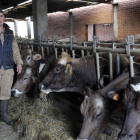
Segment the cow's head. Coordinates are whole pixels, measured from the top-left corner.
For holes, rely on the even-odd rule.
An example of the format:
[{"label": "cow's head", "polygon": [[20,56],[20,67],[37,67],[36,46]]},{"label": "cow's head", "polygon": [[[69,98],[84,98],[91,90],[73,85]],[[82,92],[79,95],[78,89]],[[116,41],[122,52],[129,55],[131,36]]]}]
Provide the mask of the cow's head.
[{"label": "cow's head", "polygon": [[36,61],[33,66],[25,65],[23,65],[23,67],[22,71],[20,75],[18,75],[18,77],[11,91],[12,96],[17,97],[21,94],[24,93],[28,92],[36,82],[38,73],[39,71],[40,73],[44,65],[42,63],[41,65],[40,63],[40,67],[38,67],[39,65],[36,65],[37,62],[37,59],[40,60],[40,54],[35,54],[33,59],[35,59]]},{"label": "cow's head", "polygon": [[119,140],[140,140],[140,77],[132,77],[130,80],[128,85],[127,86],[127,87],[124,92],[123,97],[123,102],[125,106],[126,112],[125,123],[124,121],[123,127],[118,137],[119,137]]},{"label": "cow's head", "polygon": [[80,85],[78,89],[76,84],[76,82],[73,72],[73,67],[71,63],[73,59],[71,58],[70,57],[67,53],[63,52],[62,51],[61,57],[58,59],[53,67],[47,75],[40,85],[40,87],[41,91],[45,93],[54,92],[59,92],[70,91],[72,92],[77,90],[80,89]]},{"label": "cow's head", "polygon": [[34,65],[34,61],[38,60],[42,58],[41,56],[42,55],[37,52],[32,52],[32,50],[30,49],[23,49],[21,52],[21,57],[23,61],[23,64],[26,65],[33,66]]},{"label": "cow's head", "polygon": [[104,129],[108,123],[110,115],[111,112],[116,104],[117,101],[114,100],[118,100],[118,98],[114,97],[118,95],[117,93],[109,92],[106,93],[108,94],[102,93],[102,90],[94,91],[93,91],[89,89],[87,92],[87,94],[84,99],[83,103],[82,103],[80,108],[81,112],[84,117],[83,124],[80,134],[77,140],[95,140]]},{"label": "cow's head", "polygon": [[11,91],[11,94],[15,97],[19,97],[19,95],[25,93],[29,91],[35,83],[37,78],[38,77],[35,77],[33,73],[34,73],[33,67],[29,66],[25,66],[22,71],[20,75],[18,77],[15,84],[14,85]]}]

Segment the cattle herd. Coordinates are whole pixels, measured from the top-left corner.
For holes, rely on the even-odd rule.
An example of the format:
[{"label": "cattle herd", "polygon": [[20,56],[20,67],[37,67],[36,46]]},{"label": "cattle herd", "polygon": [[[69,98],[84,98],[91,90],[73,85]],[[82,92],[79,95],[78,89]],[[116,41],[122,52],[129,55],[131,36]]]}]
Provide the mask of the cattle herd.
[{"label": "cattle herd", "polygon": [[[81,113],[83,116],[83,124],[79,135],[77,140],[96,140],[100,133],[102,133],[109,121],[110,117],[114,110],[121,104],[125,112],[125,116],[123,119],[123,126],[121,131],[118,136],[118,140],[140,140],[140,77],[136,76],[130,78],[129,69],[129,59],[124,55],[120,55],[120,66],[121,72],[120,76],[116,75],[116,65],[113,66],[113,70],[114,80],[109,83],[106,79],[105,85],[102,89],[98,89],[96,69],[96,58],[94,54],[92,55],[79,58],[71,58],[69,54],[65,52],[62,52],[59,58],[55,60],[55,54],[53,53],[43,58],[39,52],[33,52],[29,49],[21,50],[21,56],[24,62],[23,67],[22,73],[18,76],[11,90],[12,96],[17,97],[24,93],[28,96],[34,98],[40,98],[40,91],[47,94],[51,94],[51,92],[69,92],[78,93],[83,96],[83,100],[80,109]],[[99,62],[103,65],[106,64],[105,66],[101,68],[101,77],[109,72],[108,62],[103,59]],[[108,53],[102,53],[101,55],[108,61]],[[139,71],[139,66],[134,66],[134,71],[137,72]],[[117,62],[116,61],[116,54],[113,54],[113,63]],[[139,56],[137,56],[134,58],[136,62],[139,62]]]}]

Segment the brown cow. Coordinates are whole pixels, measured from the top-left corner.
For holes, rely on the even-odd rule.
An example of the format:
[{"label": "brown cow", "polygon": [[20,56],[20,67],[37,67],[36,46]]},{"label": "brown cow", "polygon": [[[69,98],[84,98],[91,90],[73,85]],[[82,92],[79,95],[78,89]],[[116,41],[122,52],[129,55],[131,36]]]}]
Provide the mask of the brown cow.
[{"label": "brown cow", "polygon": [[[88,86],[92,89],[97,90],[97,86],[96,67],[95,55],[87,56],[83,57],[85,58],[71,58],[67,53],[63,52],[62,51],[61,58],[59,58],[53,67],[45,78],[40,85],[40,87],[41,91],[45,93],[54,92],[68,92],[66,91],[82,93],[84,92],[86,86]],[[108,67],[108,62],[103,59],[102,58],[100,64],[102,65],[100,66],[105,65],[107,66],[101,67],[101,76],[104,74],[108,74],[109,70]],[[123,56],[120,57],[121,65],[121,71],[128,67],[129,62],[127,58]],[[102,56],[108,60],[108,55],[107,53],[103,53]],[[113,63],[115,63],[115,54],[114,53],[113,58],[114,56]],[[114,72],[115,73],[116,68],[114,65]]]},{"label": "brown cow", "polygon": [[[87,95],[85,98],[82,104],[81,105],[81,111],[84,116],[84,120],[81,132],[79,136],[80,139],[94,140],[102,131],[105,127],[109,118],[110,114],[110,113],[105,114],[107,113],[104,112],[108,112],[112,111],[113,108],[114,110],[114,105],[113,107],[114,102],[113,103],[109,102],[105,95],[106,94],[108,98],[112,99],[116,94],[117,93],[121,94],[121,93],[126,86],[129,80],[129,73],[127,70],[125,71],[110,83],[107,86],[100,90],[92,92],[92,95],[87,97]],[[96,102],[97,96],[99,101],[100,99],[99,109],[101,112],[99,115]],[[134,65],[134,72],[137,73],[139,72],[139,65]],[[139,62],[140,60],[139,56],[136,56],[135,59],[136,62]],[[98,115],[97,119],[90,119],[92,118],[96,118],[95,115]],[[121,140],[129,140],[128,138],[120,139]],[[111,88],[115,88],[117,90],[110,90]],[[88,111],[88,113],[84,113],[86,112],[87,109]],[[121,90],[118,90],[118,88],[121,88]],[[110,111],[110,107],[112,107],[111,109]],[[129,103],[129,98],[128,101]],[[99,122],[101,121],[102,123]],[[93,132],[95,131],[96,133]],[[131,139],[134,140],[136,139]],[[115,91],[117,92],[114,92]]]},{"label": "brown cow", "polygon": [[80,107],[82,115],[84,116],[82,129],[81,130],[78,140],[95,140],[104,129],[108,123],[111,112],[113,111],[115,107],[117,102],[113,100],[114,94],[113,92],[108,92],[106,97],[106,93],[110,88],[115,87],[122,87],[122,88],[126,87],[126,85],[129,79],[129,72],[124,72],[120,75],[105,87],[100,90],[94,91],[88,91],[88,96],[85,96],[84,100]]},{"label": "brown cow", "polygon": [[[119,137],[119,140],[140,140],[140,77],[136,76],[131,78],[130,77],[129,84],[127,86],[123,95],[123,102],[125,106],[126,114],[125,120],[121,131],[118,137]],[[118,89],[113,89],[109,91],[112,92],[116,93],[116,90],[120,90]],[[121,91],[122,93],[124,92],[122,91]]]},{"label": "brown cow", "polygon": [[[25,65],[24,64],[23,69],[21,73],[18,77],[11,91],[13,96],[16,97],[17,97],[21,94],[26,93],[31,90],[33,93],[33,97],[39,97],[40,95],[40,91],[38,86],[39,84],[47,74],[51,67],[53,61],[55,61],[55,56],[54,54],[55,53],[51,54],[44,59],[40,59],[40,55],[36,54],[35,55],[33,60],[31,61],[34,61],[34,62],[30,64],[34,64],[33,63],[35,64],[31,66],[27,65]],[[34,59],[36,60],[35,62]],[[40,60],[37,60],[38,59]]]}]

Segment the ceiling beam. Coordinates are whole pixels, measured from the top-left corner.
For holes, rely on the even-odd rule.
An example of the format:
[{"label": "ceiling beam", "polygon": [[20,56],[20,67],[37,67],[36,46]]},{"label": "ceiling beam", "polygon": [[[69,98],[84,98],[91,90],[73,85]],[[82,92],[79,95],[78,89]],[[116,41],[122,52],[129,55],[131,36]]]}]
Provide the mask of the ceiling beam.
[{"label": "ceiling beam", "polygon": [[82,2],[106,2],[104,3],[109,2],[112,0],[67,0],[67,2],[73,1]]}]

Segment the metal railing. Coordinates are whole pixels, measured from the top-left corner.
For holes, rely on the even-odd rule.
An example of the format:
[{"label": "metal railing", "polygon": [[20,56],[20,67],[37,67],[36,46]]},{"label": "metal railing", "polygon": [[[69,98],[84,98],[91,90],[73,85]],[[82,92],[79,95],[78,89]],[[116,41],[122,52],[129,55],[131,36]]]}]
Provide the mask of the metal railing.
[{"label": "metal railing", "polygon": [[[47,54],[49,54],[52,49],[52,47],[55,51],[55,55],[57,59],[58,57],[58,49],[62,51],[66,51],[67,53],[71,51],[73,59],[74,57],[75,59],[75,50],[80,50],[81,52],[81,57],[83,57],[85,56],[85,52],[86,50],[86,55],[90,55],[92,53],[96,54],[96,63],[97,75],[97,79],[99,84],[99,88],[103,87],[103,79],[105,78],[109,78],[111,82],[113,79],[113,66],[112,61],[113,63],[112,53],[117,53],[117,58],[116,62],[117,68],[117,75],[121,74],[120,73],[120,58],[119,54],[124,54],[129,57],[130,67],[130,75],[131,77],[138,73],[134,73],[134,63],[140,65],[140,63],[137,62],[137,63],[133,60],[134,55],[140,55],[140,49],[134,48],[136,47],[140,47],[140,44],[135,44],[134,41],[134,36],[126,36],[125,41],[120,43],[112,42],[100,42],[99,38],[98,36],[94,36],[93,39],[93,41],[85,42],[86,41],[80,42],[76,42],[75,37],[73,36],[70,37],[69,42],[61,41],[58,40],[56,36],[53,36],[52,40],[44,41],[39,36],[39,40],[34,40],[24,39],[18,38],[17,41],[20,48],[21,49],[26,46],[26,47],[30,48],[29,47],[33,50],[34,50],[34,46],[38,46],[40,48],[42,55],[43,59],[44,57],[44,49],[47,48]],[[99,60],[102,59],[104,59],[99,56],[99,54],[103,52],[108,52],[109,54],[109,75],[106,75],[102,77],[100,77],[100,68],[102,67]]]}]

